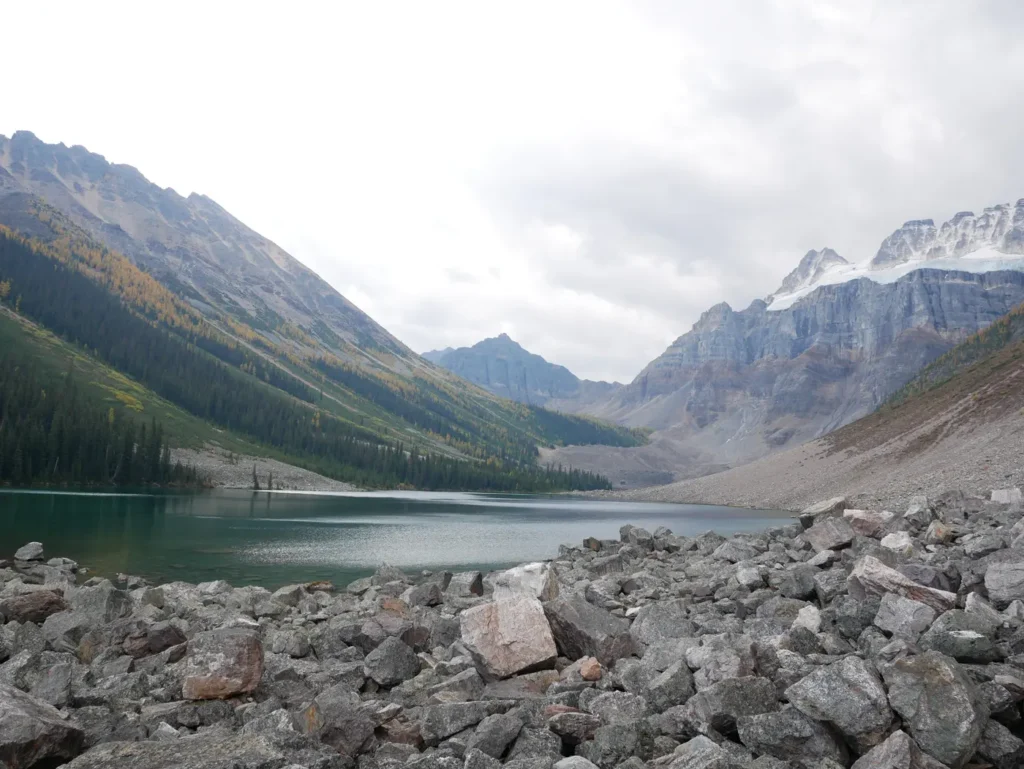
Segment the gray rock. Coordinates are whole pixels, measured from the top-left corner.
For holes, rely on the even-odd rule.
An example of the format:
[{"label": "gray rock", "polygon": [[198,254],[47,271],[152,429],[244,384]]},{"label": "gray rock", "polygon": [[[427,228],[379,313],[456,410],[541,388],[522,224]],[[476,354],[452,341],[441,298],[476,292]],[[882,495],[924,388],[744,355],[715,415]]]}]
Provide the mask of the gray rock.
[{"label": "gray rock", "polygon": [[811,718],[830,723],[861,753],[880,743],[886,736],[893,718],[884,688],[875,671],[860,658],[849,656],[834,664],[816,670],[785,690],[785,696],[793,706]]},{"label": "gray rock", "polygon": [[640,608],[630,628],[630,633],[639,649],[655,644],[686,637],[693,637],[697,635],[697,626],[688,618],[689,610],[686,600],[670,600],[652,603]]},{"label": "gray rock", "polygon": [[720,746],[706,736],[698,735],[676,749],[673,754],[669,769],[733,769],[737,766],[732,760],[729,753]]},{"label": "gray rock", "polygon": [[842,518],[833,517],[820,520],[803,532],[803,536],[817,553],[827,550],[836,550],[849,545],[856,535],[849,522]]},{"label": "gray rock", "polygon": [[421,732],[424,742],[428,745],[436,745],[442,740],[479,723],[492,713],[490,702],[473,702],[441,704],[424,708],[420,723]]},{"label": "gray rock", "polygon": [[552,567],[547,562],[537,562],[520,565],[499,573],[494,579],[494,599],[526,597],[538,599],[543,602],[557,598],[559,591],[557,579]]},{"label": "gray rock", "polygon": [[254,691],[263,675],[264,663],[262,644],[257,633],[243,628],[228,628],[197,634],[188,644],[188,651],[183,666],[182,697],[191,700],[218,699]]},{"label": "gray rock", "polygon": [[459,598],[469,598],[482,596],[484,591],[483,584],[482,573],[478,571],[470,571],[453,574],[448,586],[445,591],[445,594]]},{"label": "gray rock", "polygon": [[603,725],[602,719],[598,716],[590,713],[578,712],[564,712],[553,715],[548,721],[548,728],[560,737],[565,744],[572,746],[578,745],[593,738],[597,729]]},{"label": "gray rock", "polygon": [[875,557],[868,555],[857,561],[847,581],[849,593],[855,600],[862,600],[870,596],[883,596],[887,593],[894,593],[928,605],[937,612],[947,611],[955,606],[956,594],[927,587],[914,582],[899,572],[887,566]]},{"label": "gray rock", "polygon": [[808,769],[819,767],[823,760],[831,760],[845,767],[847,759],[847,749],[826,726],[809,718],[794,708],[787,708],[781,711],[750,716],[741,716],[737,721],[738,734],[742,743],[756,754],[766,754]]},{"label": "gray rock", "polygon": [[42,543],[36,542],[30,542],[16,550],[13,558],[17,561],[31,562],[36,561],[40,562],[44,560],[44,551]]},{"label": "gray rock", "polygon": [[1020,506],[1022,503],[1022,492],[1020,488],[1014,487],[1006,489],[992,490],[990,499],[993,503],[1007,505],[1013,505]]},{"label": "gray rock", "polygon": [[329,688],[322,692],[295,717],[295,727],[302,733],[316,736],[325,744],[329,745],[343,756],[356,756],[372,737],[375,724],[360,707],[361,703],[358,694],[341,684]]},{"label": "gray rock", "polygon": [[554,769],[597,769],[596,765],[581,756],[571,756],[562,759],[554,764]]},{"label": "gray rock", "polygon": [[0,762],[6,763],[11,769],[24,769],[33,765],[54,764],[72,759],[82,751],[84,744],[84,733],[78,725],[65,719],[55,708],[9,685],[0,683]]},{"label": "gray rock", "polygon": [[728,733],[735,731],[737,719],[742,716],[756,715],[777,711],[779,707],[775,685],[766,678],[748,676],[723,680],[708,687],[691,698],[681,708],[677,715],[703,732],[712,729],[719,732]]},{"label": "gray rock", "polygon": [[962,766],[974,753],[981,738],[987,715],[973,684],[963,669],[953,660],[936,652],[927,652],[920,655],[903,658],[883,668],[882,673],[888,688],[890,706],[902,717],[905,727],[918,745],[927,753],[954,769]]},{"label": "gray rock", "polygon": [[1024,600],[1024,560],[991,564],[985,572],[984,584],[992,603],[998,608],[1003,609],[1015,600]]},{"label": "gray rock", "polygon": [[936,651],[962,662],[986,663],[996,661],[1002,658],[1003,654],[991,637],[995,630],[988,619],[959,610],[952,610],[941,615],[920,639],[921,649]]},{"label": "gray rock", "polygon": [[462,640],[475,659],[483,675],[494,678],[506,678],[521,672],[539,669],[553,664],[558,652],[542,604],[534,598],[519,598],[495,601],[470,608],[460,615]]},{"label": "gray rock", "polygon": [[811,505],[804,509],[800,514],[799,519],[804,529],[809,528],[818,517],[824,517],[841,513],[847,506],[847,501],[845,497],[835,497]]},{"label": "gray rock", "polygon": [[936,616],[936,612],[928,605],[893,593],[886,593],[882,598],[878,611],[873,621],[874,625],[894,637],[913,643],[917,642],[923,632],[929,628]]},{"label": "gray rock", "polygon": [[401,598],[406,604],[412,607],[421,606],[436,606],[443,602],[443,595],[441,587],[437,582],[428,582],[410,587],[402,593]]},{"label": "gray rock", "polygon": [[[471,748],[466,751],[463,769],[501,769],[502,765],[500,761],[490,756],[475,748]],[[401,766],[405,762],[396,762],[396,767]],[[379,756],[380,751],[376,754]]]},{"label": "gray rock", "polygon": [[629,623],[589,603],[582,596],[574,595],[559,598],[544,605],[544,612],[550,624],[551,631],[560,653],[573,660],[588,656],[596,658],[602,665],[609,666],[622,657],[627,657],[634,653],[635,647],[631,636]]},{"label": "gray rock", "polygon": [[393,686],[414,677],[420,672],[421,666],[420,661],[416,654],[411,648],[396,637],[389,637],[368,654],[364,660],[365,674],[379,685],[387,687]]},{"label": "gray rock", "polygon": [[978,755],[990,762],[998,769],[1017,769],[1024,764],[1024,742],[1013,734],[1002,724],[995,720],[988,720],[984,730],[977,751]]},{"label": "gray rock", "polygon": [[602,769],[613,769],[634,755],[644,760],[650,759],[653,749],[653,735],[643,720],[630,723],[619,723],[603,726],[597,729],[593,739],[584,743],[577,748],[578,753]]},{"label": "gray rock", "polygon": [[67,765],[68,769],[113,769],[119,767],[130,767],[134,769],[269,769],[285,765],[285,755],[264,736],[236,735],[215,732],[171,741],[111,742],[96,746]]},{"label": "gray rock", "polygon": [[949,769],[945,765],[920,750],[915,742],[904,731],[896,731],[883,742],[863,755],[853,764],[852,769]]},{"label": "gray rock", "polygon": [[522,713],[513,711],[508,713],[489,715],[480,721],[473,735],[467,744],[467,749],[477,749],[491,757],[500,759],[509,745],[517,738],[524,724]]},{"label": "gray rock", "polygon": [[67,591],[66,598],[68,603],[72,609],[90,618],[94,624],[105,623],[110,623],[120,618],[128,616],[131,612],[132,607],[129,595],[125,592],[114,587],[112,583],[105,579],[94,585],[73,588]]},{"label": "gray rock", "polygon": [[683,660],[679,660],[657,675],[648,683],[643,692],[646,699],[655,711],[663,711],[671,707],[685,702],[694,694],[695,688],[693,675]]},{"label": "gray rock", "polygon": [[601,718],[604,723],[631,722],[644,717],[648,711],[648,703],[642,696],[627,692],[611,691],[600,694],[586,704],[586,708],[589,712]]}]

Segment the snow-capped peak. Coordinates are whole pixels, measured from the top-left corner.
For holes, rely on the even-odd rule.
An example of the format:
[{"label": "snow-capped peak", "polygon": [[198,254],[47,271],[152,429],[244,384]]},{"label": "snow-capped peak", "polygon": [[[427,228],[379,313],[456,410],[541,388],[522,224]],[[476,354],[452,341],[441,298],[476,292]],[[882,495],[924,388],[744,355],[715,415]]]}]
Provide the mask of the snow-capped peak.
[{"label": "snow-capped peak", "polygon": [[866,278],[879,283],[890,283],[917,269],[927,268],[981,273],[999,270],[1024,270],[1024,198],[1014,205],[1004,204],[986,208],[980,216],[967,211],[958,213],[938,228],[931,219],[910,220],[884,240],[872,260],[853,265],[830,249],[808,252],[794,271],[787,276],[779,290],[767,298],[769,311],[786,309],[818,287],[842,283],[860,278]]}]

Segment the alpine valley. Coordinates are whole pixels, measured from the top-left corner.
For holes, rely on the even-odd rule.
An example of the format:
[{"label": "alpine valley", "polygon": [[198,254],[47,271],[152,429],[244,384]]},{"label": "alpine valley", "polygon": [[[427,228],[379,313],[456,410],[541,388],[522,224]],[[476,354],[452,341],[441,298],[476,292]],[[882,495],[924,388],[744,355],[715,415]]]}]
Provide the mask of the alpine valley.
[{"label": "alpine valley", "polygon": [[635,447],[568,446],[546,453],[549,460],[606,473],[619,488],[665,483],[716,473],[817,439],[874,411],[929,364],[1024,302],[1024,201],[985,208],[980,215],[964,211],[937,227],[931,219],[908,221],[884,240],[874,256],[853,264],[830,248],[809,251],[773,294],[738,311],[723,303],[709,308],[691,328],[625,386],[579,382],[571,373],[527,353],[505,337],[438,354],[434,360],[494,392],[528,402],[539,400],[568,413],[586,413],[627,426],[653,430],[649,443]]},{"label": "alpine valley", "polygon": [[[290,255],[201,194],[185,197],[151,183],[133,167],[113,164],[82,147],[46,144],[27,131],[0,138],[0,319],[0,483],[138,483],[169,479],[173,460],[196,465],[220,485],[274,485],[273,468],[305,468],[329,479],[371,487],[525,490],[581,489],[608,486],[608,480],[590,473],[540,465],[538,447],[593,442],[632,447],[645,442],[644,432],[508,401],[420,357]],[[108,424],[100,439],[94,425]]]}]

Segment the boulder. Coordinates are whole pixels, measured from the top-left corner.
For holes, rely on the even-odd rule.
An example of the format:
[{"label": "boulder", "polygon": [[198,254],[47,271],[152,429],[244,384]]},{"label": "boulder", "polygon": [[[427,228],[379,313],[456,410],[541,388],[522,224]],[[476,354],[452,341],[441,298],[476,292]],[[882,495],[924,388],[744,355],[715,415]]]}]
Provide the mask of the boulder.
[{"label": "boulder", "polygon": [[858,752],[863,752],[884,741],[893,718],[885,690],[876,672],[863,660],[857,657],[849,656],[834,664],[817,669],[786,689],[785,696],[791,704],[810,718],[831,723]]},{"label": "boulder", "polygon": [[577,660],[585,656],[594,657],[603,665],[612,665],[615,660],[634,654],[635,646],[630,631],[629,623],[590,603],[581,596],[574,595],[557,599],[544,605],[544,612],[549,622],[554,639],[560,653],[572,660]]},{"label": "boulder", "polygon": [[21,547],[15,552],[14,557],[15,561],[30,562],[42,562],[44,559],[44,551],[42,543],[38,542],[30,542]]},{"label": "boulder", "polygon": [[259,736],[214,732],[180,739],[133,742],[108,742],[94,747],[67,765],[67,769],[116,769],[122,767],[133,769],[252,769],[266,769],[285,766],[285,755],[265,736]]},{"label": "boulder", "polygon": [[436,745],[442,740],[479,723],[485,718],[493,713],[490,703],[482,701],[442,704],[424,708],[421,718],[420,727],[421,733],[425,743],[429,746]]},{"label": "boulder", "polygon": [[986,725],[980,742],[978,746],[978,755],[992,764],[998,769],[1019,769],[1024,763],[1024,742],[1013,734],[1007,727],[995,720],[989,720]]},{"label": "boulder", "polygon": [[454,574],[445,590],[445,594],[459,598],[469,598],[482,596],[484,591],[483,584],[483,576],[481,572],[477,571],[469,571]]},{"label": "boulder", "polygon": [[640,608],[630,628],[630,633],[639,649],[665,641],[697,636],[697,626],[690,620],[688,602],[680,599],[652,603]]},{"label": "boulder", "polygon": [[883,597],[873,622],[874,625],[894,637],[912,643],[916,643],[924,631],[928,629],[937,616],[935,611],[929,605],[892,593],[886,593]]},{"label": "boulder", "polygon": [[692,697],[674,713],[669,718],[681,718],[686,723],[699,725],[703,731],[711,729],[724,733],[735,732],[737,719],[743,716],[757,715],[777,711],[779,707],[775,685],[767,678],[749,676],[722,680],[708,687]]},{"label": "boulder", "polygon": [[513,711],[508,713],[499,713],[487,716],[480,721],[467,744],[468,749],[477,749],[489,756],[500,759],[508,746],[516,740],[524,724],[524,718],[522,713]]},{"label": "boulder", "polygon": [[555,643],[542,603],[530,597],[498,600],[470,608],[460,615],[462,641],[473,656],[482,674],[490,678],[507,678],[515,674],[552,666],[557,655]]},{"label": "boulder", "polygon": [[1010,505],[1021,505],[1024,497],[1020,488],[1014,487],[1005,489],[995,490],[991,491],[990,501],[997,504]]},{"label": "boulder", "polygon": [[329,745],[342,755],[351,757],[357,755],[373,735],[375,724],[362,709],[359,695],[346,684],[338,684],[323,691],[295,717],[296,728],[301,733],[316,736],[325,744]]},{"label": "boulder", "polygon": [[182,696],[189,700],[220,699],[254,691],[260,682],[264,668],[263,648],[258,633],[244,628],[227,628],[197,634],[188,644],[188,651],[183,664]]},{"label": "boulder", "polygon": [[84,732],[77,724],[64,718],[54,707],[11,686],[0,682],[0,764],[5,764],[12,769],[24,769],[37,765],[54,765],[70,760],[79,754],[84,746]]},{"label": "boulder", "polygon": [[68,604],[60,593],[48,590],[37,590],[23,594],[12,596],[0,602],[0,616],[4,617],[7,622],[30,622],[41,625],[50,615],[69,609]]},{"label": "boulder", "polygon": [[757,754],[765,754],[806,768],[821,766],[825,760],[834,761],[842,766],[846,765],[847,749],[824,724],[809,718],[795,708],[789,707],[782,711],[741,717],[737,721],[738,734],[743,745]]},{"label": "boulder", "polygon": [[937,612],[947,611],[955,606],[956,594],[927,587],[914,582],[899,572],[887,566],[875,557],[868,555],[858,560],[847,580],[849,595],[857,600],[863,600],[870,596],[882,597],[887,593],[893,593],[925,604]]},{"label": "boulder", "polygon": [[379,685],[387,687],[393,686],[414,677],[419,673],[421,668],[420,659],[412,649],[397,637],[388,637],[365,657],[364,664],[365,674]]},{"label": "boulder", "polygon": [[559,592],[557,580],[553,570],[549,564],[544,562],[535,562],[526,564],[509,569],[498,574],[494,579],[494,599],[502,599],[524,597],[537,599],[543,602],[557,598]]},{"label": "boulder", "polygon": [[987,717],[987,713],[968,675],[954,660],[936,652],[927,652],[920,655],[902,658],[883,668],[882,673],[888,688],[890,706],[902,717],[904,725],[921,749],[953,769],[961,768],[977,749]]},{"label": "boulder", "polygon": [[821,552],[827,550],[836,550],[849,545],[856,535],[852,527],[848,521],[842,518],[831,517],[820,520],[803,532],[803,536],[811,545],[815,552]]},{"label": "boulder", "polygon": [[809,506],[802,511],[799,516],[800,523],[804,529],[810,528],[818,517],[824,517],[842,512],[847,507],[847,501],[845,497],[835,497],[814,504]]},{"label": "boulder", "polygon": [[1024,560],[991,564],[985,572],[984,583],[990,599],[997,608],[1004,608],[1015,600],[1024,600]]},{"label": "boulder", "polygon": [[916,743],[903,731],[895,731],[885,741],[873,748],[862,756],[853,764],[852,769],[949,769],[945,765],[920,750]]},{"label": "boulder", "polygon": [[843,518],[847,520],[856,534],[868,537],[876,537],[895,516],[890,511],[873,511],[853,509],[848,509],[843,512]]}]

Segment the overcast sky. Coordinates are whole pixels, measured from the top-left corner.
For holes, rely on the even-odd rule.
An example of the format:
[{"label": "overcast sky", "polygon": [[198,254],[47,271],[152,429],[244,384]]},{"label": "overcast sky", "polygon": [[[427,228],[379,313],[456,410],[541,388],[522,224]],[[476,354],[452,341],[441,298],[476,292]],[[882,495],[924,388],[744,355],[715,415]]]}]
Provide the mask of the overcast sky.
[{"label": "overcast sky", "polygon": [[176,2],[12,3],[3,10],[1,133],[29,129],[46,141],[83,145],[113,161],[132,164],[159,185],[208,195],[311,267],[415,350],[466,345],[504,331],[530,349],[584,377],[630,380],[711,305],[724,300],[738,308],[771,292],[807,249],[831,246],[852,261],[871,257],[883,238],[907,218],[936,218],[1024,197],[1024,2],[790,0],[606,2],[600,0],[272,3]]}]

